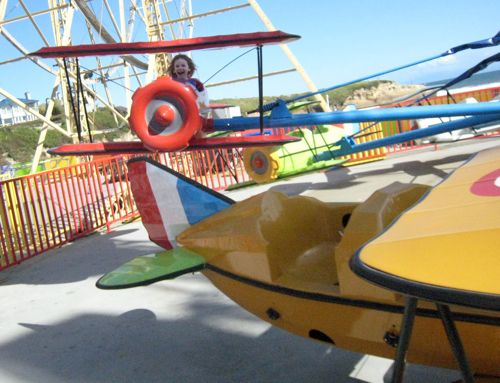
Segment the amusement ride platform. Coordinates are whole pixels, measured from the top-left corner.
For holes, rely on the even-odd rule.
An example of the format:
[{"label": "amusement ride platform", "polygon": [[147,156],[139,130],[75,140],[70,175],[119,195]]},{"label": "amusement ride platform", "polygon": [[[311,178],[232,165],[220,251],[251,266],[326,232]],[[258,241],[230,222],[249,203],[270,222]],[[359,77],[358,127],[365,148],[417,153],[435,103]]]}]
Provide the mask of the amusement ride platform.
[{"label": "amusement ride platform", "polygon": [[[2,382],[211,382],[361,382],[381,382],[390,377],[392,360],[354,353],[300,338],[273,327],[246,312],[219,292],[200,274],[186,275],[178,279],[136,289],[103,291],[96,288],[95,283],[102,274],[139,255],[159,251],[158,247],[149,241],[140,221],[115,226],[110,234],[100,232],[34,258],[1,273],[0,318],[0,374]],[[362,201],[374,191],[395,181],[434,185],[467,160],[469,155],[484,149],[500,145],[500,138],[495,137],[442,145],[391,156],[385,160],[347,168],[342,167],[225,193],[233,199],[240,200],[268,189],[274,189],[290,195],[309,195],[324,201]],[[440,381],[456,381],[461,377],[458,371],[411,365],[406,369],[405,382]]]}]

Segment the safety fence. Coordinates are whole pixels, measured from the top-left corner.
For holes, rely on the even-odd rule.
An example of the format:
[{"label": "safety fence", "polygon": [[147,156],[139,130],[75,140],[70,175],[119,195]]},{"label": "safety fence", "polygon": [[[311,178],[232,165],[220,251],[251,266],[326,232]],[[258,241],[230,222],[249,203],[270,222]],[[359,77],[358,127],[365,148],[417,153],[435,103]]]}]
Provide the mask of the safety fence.
[{"label": "safety fence", "polygon": [[180,152],[160,153],[153,154],[153,158],[164,165],[209,188],[216,191],[225,190],[232,186],[250,181],[250,177],[245,170],[243,162],[242,149],[221,149],[197,150]]},{"label": "safety fence", "polygon": [[80,236],[87,235],[104,226],[109,227],[114,222],[134,217],[138,214],[133,201],[127,176],[124,158],[112,158],[108,159],[92,161],[0,182],[0,243],[1,249],[0,270],[71,241]]},{"label": "safety fence", "polygon": [[[37,255],[91,233],[101,228],[109,228],[114,223],[135,218],[139,215],[133,199],[129,183],[126,163],[130,156],[115,156],[88,161],[49,170],[39,173],[0,181],[0,270],[4,269]],[[180,173],[214,190],[222,190],[251,180],[243,165],[242,153],[240,149],[216,149],[211,150],[197,150],[172,153],[150,154],[154,159]],[[367,123],[360,124],[364,133],[355,139],[358,144],[412,129],[411,121],[396,121],[373,124]],[[423,146],[413,142],[376,149],[350,156],[347,165],[385,158],[385,153],[413,149]],[[500,88],[492,88],[478,94],[472,92],[454,95],[456,100],[462,100],[467,97],[473,96],[482,101],[487,101],[500,94]],[[444,102],[443,98],[435,98],[430,102],[439,103]]]},{"label": "safety fence", "polygon": [[[101,228],[110,228],[114,223],[131,219],[139,216],[131,191],[126,163],[131,156],[115,156],[98,159],[34,174],[0,181],[0,270],[4,269],[37,255],[70,242],[79,237],[90,234]],[[237,149],[213,149],[166,153],[155,153],[150,155],[153,159],[182,174],[214,190],[224,190],[232,186],[251,181],[244,167],[241,150]]]}]

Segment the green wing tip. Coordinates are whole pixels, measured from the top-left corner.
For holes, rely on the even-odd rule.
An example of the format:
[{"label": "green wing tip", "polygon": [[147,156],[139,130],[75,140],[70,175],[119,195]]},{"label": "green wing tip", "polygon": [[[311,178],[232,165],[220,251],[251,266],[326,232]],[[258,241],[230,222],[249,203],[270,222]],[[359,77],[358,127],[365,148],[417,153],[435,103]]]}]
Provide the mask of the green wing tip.
[{"label": "green wing tip", "polygon": [[96,286],[101,289],[120,289],[148,285],[162,280],[175,278],[184,274],[198,271],[203,269],[206,263],[205,259],[199,255],[186,249],[180,248],[177,248],[154,254],[142,256],[135,258],[103,276],[97,281]]}]

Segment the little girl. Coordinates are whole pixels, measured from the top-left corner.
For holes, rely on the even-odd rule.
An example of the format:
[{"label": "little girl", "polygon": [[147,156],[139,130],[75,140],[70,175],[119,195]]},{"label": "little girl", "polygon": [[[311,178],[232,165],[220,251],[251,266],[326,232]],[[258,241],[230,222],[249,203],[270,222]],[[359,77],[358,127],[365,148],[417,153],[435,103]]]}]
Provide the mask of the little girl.
[{"label": "little girl", "polygon": [[191,86],[197,95],[197,99],[201,115],[205,112],[202,110],[208,107],[208,96],[203,84],[200,80],[192,77],[196,68],[194,63],[191,58],[183,54],[177,54],[171,61],[167,70],[172,79],[185,84]]}]

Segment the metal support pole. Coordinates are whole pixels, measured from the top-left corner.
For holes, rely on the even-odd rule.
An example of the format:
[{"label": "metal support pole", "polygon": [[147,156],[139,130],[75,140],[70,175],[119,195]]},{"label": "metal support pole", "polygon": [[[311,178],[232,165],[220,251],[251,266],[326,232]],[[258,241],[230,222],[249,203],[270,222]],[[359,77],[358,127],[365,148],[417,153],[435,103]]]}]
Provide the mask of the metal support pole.
[{"label": "metal support pole", "polygon": [[407,297],[401,328],[401,333],[398,344],[392,379],[392,383],[401,383],[403,378],[406,361],[406,356],[408,349],[413,327],[416,312],[417,302],[417,298],[411,297]]},{"label": "metal support pole", "polygon": [[[89,137],[89,142],[93,143],[93,139],[91,131],[91,127],[86,106],[86,103],[87,99],[86,99],[84,90],[81,78],[80,67],[78,58],[76,58],[77,80],[77,88],[80,93],[86,124],[87,128],[87,132]],[[80,117],[81,113],[79,116]]]},{"label": "metal support pole", "polygon": [[451,313],[448,305],[436,303],[437,308],[444,326],[449,342],[456,360],[457,360],[463,379],[465,383],[473,383],[474,381],[473,373],[468,362],[467,357],[454,322],[451,316]]},{"label": "metal support pole", "polygon": [[81,127],[79,117],[76,109],[75,100],[74,102],[72,87],[69,78],[69,73],[66,58],[63,58],[64,70],[65,70],[66,78],[70,100],[74,118],[75,118],[75,123],[76,125],[78,138],[80,143],[82,142]]},{"label": "metal support pole", "polygon": [[257,45],[257,55],[258,77],[258,86],[259,108],[258,106],[259,114],[259,118],[260,134],[262,135],[264,131],[263,107],[263,66],[262,49],[262,45]]}]

